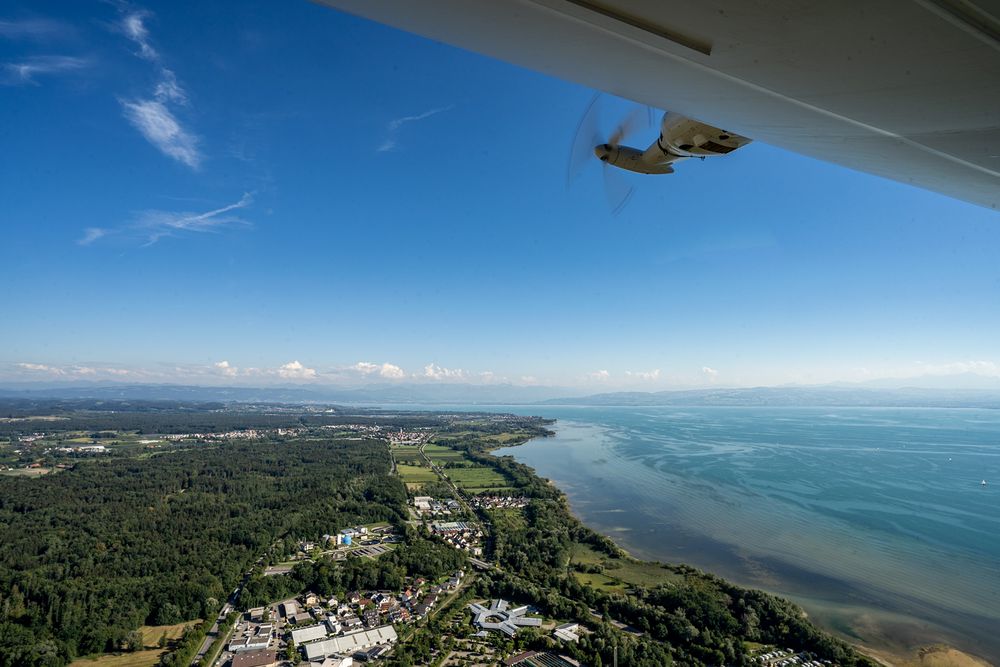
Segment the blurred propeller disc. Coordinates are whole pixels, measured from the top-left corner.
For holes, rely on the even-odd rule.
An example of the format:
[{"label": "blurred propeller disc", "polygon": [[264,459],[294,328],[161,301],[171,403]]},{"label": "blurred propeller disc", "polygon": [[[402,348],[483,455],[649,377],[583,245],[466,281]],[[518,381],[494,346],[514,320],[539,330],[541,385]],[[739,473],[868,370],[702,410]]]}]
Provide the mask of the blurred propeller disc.
[{"label": "blurred propeller disc", "polygon": [[600,124],[601,107],[600,102],[601,94],[599,93],[593,97],[579,123],[571,147],[567,172],[567,187],[578,178],[586,165],[594,156],[594,147],[601,143]]},{"label": "blurred propeller disc", "polygon": [[[573,184],[590,161],[595,159],[594,152],[595,147],[604,144],[618,147],[625,138],[637,131],[650,127],[653,121],[653,110],[649,107],[638,106],[628,113],[611,133],[606,135],[600,131],[601,121],[601,101],[602,93],[598,93],[592,98],[579,123],[571,147],[567,170],[567,187]],[[618,215],[626,206],[634,192],[634,188],[626,179],[619,168],[602,161],[604,188],[612,215]]]}]

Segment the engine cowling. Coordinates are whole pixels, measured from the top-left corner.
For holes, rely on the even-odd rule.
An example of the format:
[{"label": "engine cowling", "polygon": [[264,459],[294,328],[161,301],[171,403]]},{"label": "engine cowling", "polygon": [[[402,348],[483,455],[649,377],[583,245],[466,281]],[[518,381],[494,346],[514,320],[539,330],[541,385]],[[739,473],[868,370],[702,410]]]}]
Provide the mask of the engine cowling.
[{"label": "engine cowling", "polygon": [[751,142],[750,139],[675,113],[671,112],[665,114],[661,123],[661,133],[658,142],[659,148],[665,153],[681,157],[709,157],[725,155]]}]

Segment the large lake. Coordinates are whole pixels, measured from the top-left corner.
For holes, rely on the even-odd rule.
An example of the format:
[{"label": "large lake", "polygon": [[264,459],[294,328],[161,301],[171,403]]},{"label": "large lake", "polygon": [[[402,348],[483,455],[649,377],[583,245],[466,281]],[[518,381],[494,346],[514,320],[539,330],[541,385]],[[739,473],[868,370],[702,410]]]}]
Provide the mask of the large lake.
[{"label": "large lake", "polygon": [[513,408],[514,412],[557,418],[557,436],[498,451],[528,464],[563,488],[580,519],[642,558],[688,563],[736,581],[787,596],[801,604],[819,623],[850,638],[888,649],[944,641],[1000,664],[1000,411],[935,409],[794,408],[533,408]]}]

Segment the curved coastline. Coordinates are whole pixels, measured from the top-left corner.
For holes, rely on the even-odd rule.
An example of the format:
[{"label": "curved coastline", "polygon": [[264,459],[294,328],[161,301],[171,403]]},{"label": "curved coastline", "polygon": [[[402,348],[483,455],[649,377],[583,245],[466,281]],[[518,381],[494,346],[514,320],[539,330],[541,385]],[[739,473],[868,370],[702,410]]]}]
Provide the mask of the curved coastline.
[{"label": "curved coastline", "polygon": [[[805,609],[821,628],[847,641],[880,662],[898,667],[989,667],[991,663],[973,654],[983,654],[983,647],[947,629],[894,609],[879,608],[878,594],[873,599],[850,581],[797,567],[793,563],[743,554],[731,543],[692,531],[686,538],[680,554],[675,550],[671,553],[637,537],[636,525],[616,519],[616,515],[637,516],[635,504],[596,501],[609,490],[601,485],[607,476],[598,473],[611,462],[606,456],[591,459],[583,466],[564,450],[550,457],[535,455],[539,448],[562,449],[581,438],[573,429],[580,426],[571,419],[557,418],[555,438],[537,438],[521,444],[492,450],[498,456],[511,455],[557,486],[564,494],[574,515],[587,526],[609,537],[631,554],[644,560],[685,563],[720,575],[741,586],[760,589],[794,601]],[[670,512],[670,498],[665,494],[660,500],[659,513]],[[862,603],[850,604],[836,597],[854,598]],[[585,423],[584,428],[601,429],[600,425]],[[973,627],[984,620],[970,616]]]}]

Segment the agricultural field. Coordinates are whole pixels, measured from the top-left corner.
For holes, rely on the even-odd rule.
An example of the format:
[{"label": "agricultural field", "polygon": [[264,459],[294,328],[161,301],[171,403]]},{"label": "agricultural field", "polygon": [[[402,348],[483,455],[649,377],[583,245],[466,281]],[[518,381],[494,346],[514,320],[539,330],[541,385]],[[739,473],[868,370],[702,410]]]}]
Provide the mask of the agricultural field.
[{"label": "agricultural field", "polygon": [[430,444],[425,446],[424,452],[433,463],[440,466],[450,463],[465,461],[466,459],[463,453],[446,446]]},{"label": "agricultural field", "polygon": [[401,464],[397,464],[397,472],[409,490],[417,490],[426,483],[436,481],[438,478],[435,472],[429,468],[417,465]]},{"label": "agricultural field", "polygon": [[391,447],[391,452],[397,463],[404,464],[418,464],[422,459],[418,446],[400,445]]},{"label": "agricultural field", "polygon": [[445,472],[454,483],[463,490],[472,494],[477,494],[489,490],[505,490],[509,488],[506,478],[489,467],[472,467],[470,468],[457,468],[447,469]]}]

